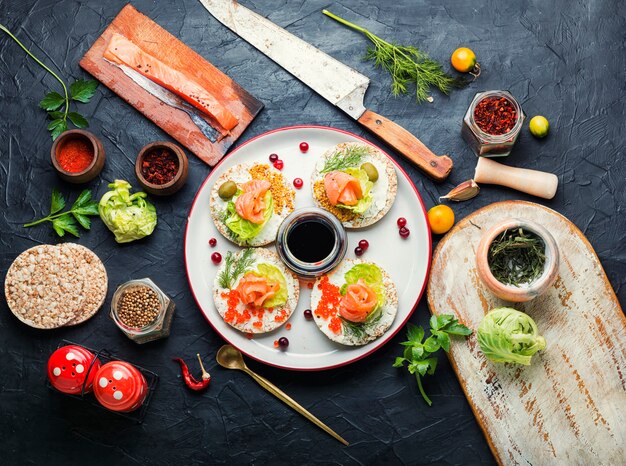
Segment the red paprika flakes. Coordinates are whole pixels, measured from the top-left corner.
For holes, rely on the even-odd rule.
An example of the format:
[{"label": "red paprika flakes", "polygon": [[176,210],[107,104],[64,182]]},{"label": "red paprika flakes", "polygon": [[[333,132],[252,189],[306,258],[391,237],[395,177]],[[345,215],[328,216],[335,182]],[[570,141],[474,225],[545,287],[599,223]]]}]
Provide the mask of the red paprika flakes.
[{"label": "red paprika flakes", "polygon": [[144,156],[141,168],[141,173],[145,180],[156,185],[162,185],[168,183],[173,180],[179,170],[179,162],[177,157],[169,148],[159,147],[151,150]]},{"label": "red paprika flakes", "polygon": [[88,141],[78,138],[73,138],[62,144],[60,151],[58,152],[57,159],[60,167],[64,170],[71,173],[80,173],[87,169],[91,164],[94,158],[94,152],[92,144]]},{"label": "red paprika flakes", "polygon": [[501,135],[507,133],[512,130],[519,117],[513,103],[504,97],[492,96],[494,97],[487,97],[482,100],[475,106],[474,113],[474,120],[477,126],[484,132],[493,135]]}]

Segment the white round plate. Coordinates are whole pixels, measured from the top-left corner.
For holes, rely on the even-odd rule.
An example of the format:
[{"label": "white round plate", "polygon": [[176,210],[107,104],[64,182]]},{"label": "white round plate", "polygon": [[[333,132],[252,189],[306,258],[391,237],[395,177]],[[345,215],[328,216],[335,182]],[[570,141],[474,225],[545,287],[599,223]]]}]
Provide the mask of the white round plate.
[{"label": "white round plate", "polygon": [[[211,253],[218,251],[224,257],[228,251],[241,249],[220,235],[212,221],[209,208],[210,190],[220,174],[234,165],[244,162],[269,163],[268,156],[275,152],[284,162],[283,174],[289,183],[299,176],[304,182],[302,189],[296,191],[295,208],[313,206],[310,183],[310,177],[317,159],[326,149],[341,142],[358,141],[373,145],[360,137],[338,129],[315,126],[299,126],[276,129],[258,136],[240,146],[214,168],[198,191],[189,213],[185,237],[185,258],[187,274],[192,292],[199,307],[207,320],[222,337],[250,357],[269,365],[292,370],[323,370],[345,365],[367,356],[382,346],[402,328],[417,305],[425,287],[431,258],[431,237],[424,206],[418,192],[406,173],[394,162],[398,177],[398,190],[395,202],[388,214],[376,224],[360,230],[348,230],[348,258],[355,258],[354,249],[362,238],[368,240],[370,247],[361,258],[379,264],[390,274],[398,289],[399,306],[397,315],[391,328],[379,339],[360,347],[348,347],[330,341],[317,327],[315,322],[304,319],[303,311],[310,307],[310,291],[306,285],[302,286],[298,306],[289,320],[292,329],[287,330],[285,325],[274,331],[249,338],[223,321],[215,308],[212,297],[212,286],[217,268],[210,259]],[[406,240],[399,236],[396,221],[399,217],[405,217],[411,233]],[[289,339],[289,347],[285,352],[274,347],[274,341],[283,336]],[[309,144],[308,153],[301,153],[298,146],[303,140]],[[214,236],[218,241],[215,249],[208,246],[208,240]],[[267,247],[275,250],[273,244]]]}]

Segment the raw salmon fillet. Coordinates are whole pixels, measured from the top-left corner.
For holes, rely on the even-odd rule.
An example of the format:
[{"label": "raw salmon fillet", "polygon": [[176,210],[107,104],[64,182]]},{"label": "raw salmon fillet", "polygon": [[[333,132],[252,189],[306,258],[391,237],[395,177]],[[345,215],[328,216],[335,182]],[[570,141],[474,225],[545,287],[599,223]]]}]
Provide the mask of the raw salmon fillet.
[{"label": "raw salmon fillet", "polygon": [[378,299],[374,290],[370,287],[360,278],[356,284],[352,284],[348,286],[345,296],[341,299],[339,312],[342,317],[352,322],[364,322],[367,318],[368,314],[375,308]]},{"label": "raw salmon fillet", "polygon": [[267,278],[258,276],[253,273],[246,273],[240,281],[237,290],[243,303],[247,305],[251,305],[260,308],[265,301],[273,297],[280,288],[280,283],[273,281],[268,281]]},{"label": "raw salmon fillet", "polygon": [[228,132],[238,124],[238,119],[213,96],[204,88],[180,72],[172,68],[146,52],[120,34],[114,33],[103,55],[108,60],[119,65],[125,65],[140,73],[144,76],[176,94],[203,112],[212,117]]},{"label": "raw salmon fillet", "polygon": [[235,207],[239,216],[256,224],[260,224],[264,222],[264,214],[266,206],[264,198],[271,185],[267,180],[253,180],[245,183],[242,187],[244,192],[235,200]]}]

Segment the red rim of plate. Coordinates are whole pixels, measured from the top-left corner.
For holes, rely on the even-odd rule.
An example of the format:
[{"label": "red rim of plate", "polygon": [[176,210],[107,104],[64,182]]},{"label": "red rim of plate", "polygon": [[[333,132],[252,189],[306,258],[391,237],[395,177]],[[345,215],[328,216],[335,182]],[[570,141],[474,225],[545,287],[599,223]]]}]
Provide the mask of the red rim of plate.
[{"label": "red rim of plate", "polygon": [[311,372],[334,369],[353,363],[370,355],[385,345],[405,326],[417,307],[426,287],[429,275],[432,256],[432,237],[428,221],[426,221],[428,236],[428,260],[427,269],[422,287],[416,301],[411,310],[396,331],[385,336],[384,342],[363,354],[347,361],[334,365],[316,368],[296,368],[268,362],[242,350],[214,326],[205,313],[197,298],[189,277],[189,268],[187,254],[187,242],[190,216],[194,209],[198,197],[214,171],[219,168],[224,161],[233,156],[242,148],[256,140],[271,134],[284,131],[298,129],[317,129],[328,130],[348,135],[375,147],[388,157],[404,176],[415,193],[422,209],[424,215],[427,220],[427,212],[421,197],[416,187],[406,171],[388,154],[375,144],[353,133],[340,129],[317,125],[297,125],[278,128],[265,132],[250,139],[245,142],[219,161],[211,170],[197,192],[188,214],[184,240],[185,260],[185,266],[188,284],[197,306],[205,319],[215,331],[219,335],[228,343],[240,350],[245,355],[263,364],[278,368],[287,370]]}]

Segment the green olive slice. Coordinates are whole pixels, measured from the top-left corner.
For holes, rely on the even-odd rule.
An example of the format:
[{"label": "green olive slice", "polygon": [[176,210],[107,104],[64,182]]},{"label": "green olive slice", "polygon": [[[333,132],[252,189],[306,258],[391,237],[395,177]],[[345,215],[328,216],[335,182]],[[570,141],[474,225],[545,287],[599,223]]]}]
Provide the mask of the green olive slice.
[{"label": "green olive slice", "polygon": [[371,182],[375,182],[378,180],[379,176],[378,170],[376,168],[372,163],[367,162],[362,164],[360,168],[365,171],[368,177],[368,178]]},{"label": "green olive slice", "polygon": [[220,186],[218,190],[218,194],[222,200],[226,200],[230,199],[236,194],[237,190],[237,186],[235,182],[231,181],[226,181]]}]

